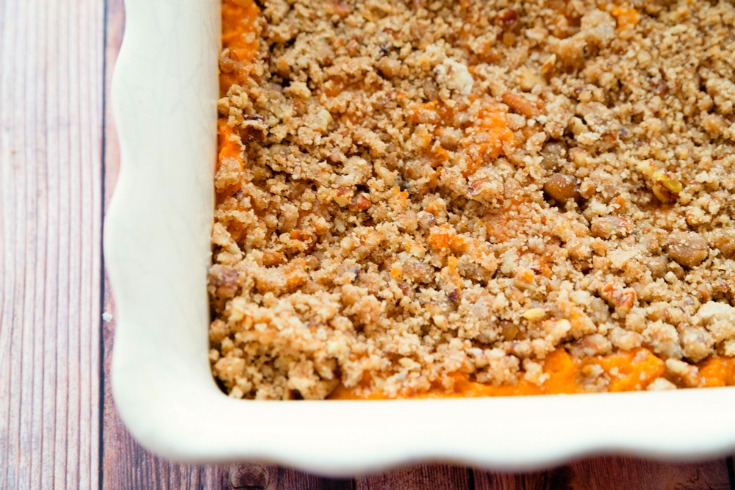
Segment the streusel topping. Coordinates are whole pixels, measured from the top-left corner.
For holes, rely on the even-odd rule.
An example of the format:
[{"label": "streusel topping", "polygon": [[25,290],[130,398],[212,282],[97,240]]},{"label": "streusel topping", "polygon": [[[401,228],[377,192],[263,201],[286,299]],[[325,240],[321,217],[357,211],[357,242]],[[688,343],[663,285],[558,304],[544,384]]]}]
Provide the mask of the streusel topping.
[{"label": "streusel topping", "polygon": [[359,396],[379,392],[389,397],[453,390],[459,378],[494,386],[529,385],[544,389],[546,357],[558,352],[588,363],[575,380],[582,391],[610,391],[623,374],[604,363],[611,356],[629,354],[630,359],[655,358],[657,368],[624,389],[658,389],[706,385],[702,361],[735,356],[735,7],[727,1],[488,1],[378,0],[356,1],[266,0],[260,8],[250,0],[225,0],[219,133],[220,156],[215,175],[217,199],[212,239],[214,254],[208,282],[214,318],[210,330],[212,371],[232,397],[257,399],[326,398],[339,386]]}]

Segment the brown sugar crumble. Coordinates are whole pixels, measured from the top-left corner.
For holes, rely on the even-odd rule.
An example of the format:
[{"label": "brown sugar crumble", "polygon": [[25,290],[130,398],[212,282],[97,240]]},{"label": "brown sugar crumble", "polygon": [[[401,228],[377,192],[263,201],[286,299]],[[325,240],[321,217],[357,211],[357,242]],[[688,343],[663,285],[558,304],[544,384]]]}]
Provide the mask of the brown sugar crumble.
[{"label": "brown sugar crumble", "polygon": [[214,375],[232,398],[303,399],[557,393],[686,388],[735,384],[735,182],[735,5],[726,1],[595,1],[365,0],[224,0],[218,161],[214,179],[217,199],[212,237],[210,358]]}]

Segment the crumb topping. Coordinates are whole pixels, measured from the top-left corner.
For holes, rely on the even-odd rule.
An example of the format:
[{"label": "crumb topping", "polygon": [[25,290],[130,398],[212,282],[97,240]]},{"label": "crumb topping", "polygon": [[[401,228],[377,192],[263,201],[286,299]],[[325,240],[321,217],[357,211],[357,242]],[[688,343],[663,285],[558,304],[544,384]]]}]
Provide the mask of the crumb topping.
[{"label": "crumb topping", "polygon": [[[208,279],[213,315],[210,331],[212,371],[232,397],[261,399],[326,399],[339,385],[359,395],[380,392],[390,397],[454,388],[459,376],[488,385],[545,384],[544,359],[563,348],[573,359],[601,358],[580,373],[585,391],[611,391],[618,370],[604,363],[605,355],[649,353],[661,359],[661,376],[625,388],[657,390],[705,385],[697,362],[735,356],[735,7],[727,1],[602,1],[265,0],[259,13],[251,0],[224,0],[226,42],[220,57],[222,98],[218,102],[220,155],[214,179],[217,200],[212,237],[214,256]],[[248,22],[232,20],[239,8],[247,14]]]}]

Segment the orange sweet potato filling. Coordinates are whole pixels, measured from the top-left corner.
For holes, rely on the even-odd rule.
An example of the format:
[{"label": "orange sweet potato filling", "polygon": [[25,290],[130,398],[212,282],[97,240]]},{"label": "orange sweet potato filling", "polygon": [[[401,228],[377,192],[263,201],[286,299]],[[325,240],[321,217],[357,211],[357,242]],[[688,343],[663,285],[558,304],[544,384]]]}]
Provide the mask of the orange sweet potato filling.
[{"label": "orange sweet potato filling", "polygon": [[[453,392],[448,392],[442,387],[437,387],[427,393],[415,394],[404,394],[401,398],[463,398],[498,396],[521,396],[551,394],[572,394],[585,392],[584,384],[585,372],[595,366],[602,368],[612,379],[608,391],[613,392],[639,390],[644,389],[654,380],[664,374],[665,368],[664,362],[645,349],[641,348],[628,352],[576,360],[563,349],[556,350],[547,357],[544,364],[544,372],[547,378],[540,387],[522,378],[516,385],[507,385],[493,386],[472,381],[465,375],[457,373]],[[386,398],[380,393],[374,393],[367,397],[354,396],[352,390],[339,386],[329,399],[381,399]]]},{"label": "orange sweet potato filling", "polygon": [[735,360],[731,359],[712,358],[702,362],[700,369],[700,375],[704,380],[703,386],[708,387],[718,387],[731,386],[735,385]]},{"label": "orange sweet potato filling", "polygon": [[240,167],[244,165],[241,154],[241,147],[239,142],[231,138],[234,133],[233,128],[226,124],[226,121],[220,120],[218,123],[218,155],[219,155],[217,168],[219,168],[227,158],[234,158],[239,161]]},{"label": "orange sweet potato filling", "polygon": [[253,0],[222,0],[222,47],[228,60],[227,71],[221,69],[220,76],[220,90],[224,96],[229,87],[242,81],[252,68],[250,62],[255,55],[258,45],[256,23],[259,9]]},{"label": "orange sweet potato filling", "polygon": [[[475,382],[464,374],[456,373],[453,391],[439,385],[424,393],[401,393],[398,398],[464,398],[496,396],[522,396],[548,394],[572,394],[585,392],[585,380],[587,371],[601,369],[610,377],[609,392],[644,390],[654,380],[665,375],[665,362],[646,349],[639,348],[631,351],[576,360],[563,349],[558,349],[548,355],[543,364],[544,381],[540,386],[522,378],[516,385],[492,385]],[[258,47],[256,23],[259,9],[253,0],[222,0],[222,45],[227,68],[220,71],[220,90],[224,95],[232,85],[242,82],[250,72],[250,62],[254,57]],[[471,173],[482,164],[484,160],[497,158],[501,154],[503,144],[516,144],[513,133],[506,127],[504,116],[489,104],[467,140],[461,143],[470,158]],[[702,387],[718,387],[735,385],[735,359],[710,358],[698,364]],[[237,133],[221,118],[218,124],[218,169],[226,160],[235,159],[242,169],[243,163],[239,138],[231,138]],[[435,101],[410,108],[407,116],[415,122],[427,118],[448,119],[451,115]],[[387,399],[381,391],[375,391],[367,396],[357,396],[355,390],[339,385],[328,399]],[[621,27],[635,26],[640,16],[635,10],[617,7],[612,12]],[[434,239],[439,248],[451,248],[456,245],[451,236],[437,235]],[[504,216],[498,216],[489,228],[500,234],[508,225]],[[427,149],[427,158],[442,159],[441,148]],[[219,194],[229,195],[238,189],[227,189]],[[524,203],[513,203],[521,209]],[[329,91],[327,95],[335,95]]]},{"label": "orange sweet potato filling", "polygon": [[[540,387],[524,379],[513,385],[494,386],[471,381],[465,374],[456,373],[454,390],[448,393],[445,388],[438,386],[426,393],[414,394],[402,394],[398,398],[465,398],[503,396],[523,396],[549,394],[573,394],[586,392],[584,385],[585,372],[598,365],[611,379],[608,392],[642,391],[652,382],[665,374],[665,363],[646,349],[641,348],[626,352],[622,352],[604,356],[597,356],[576,361],[563,349],[558,349],[547,356],[544,365],[544,373],[549,376]],[[735,385],[735,361],[731,359],[712,358],[704,361],[699,365],[699,373],[704,387],[719,387]],[[368,396],[356,396],[353,390],[340,386],[330,395],[329,399],[352,400],[361,399],[378,400],[388,398],[380,392],[374,392]]]}]

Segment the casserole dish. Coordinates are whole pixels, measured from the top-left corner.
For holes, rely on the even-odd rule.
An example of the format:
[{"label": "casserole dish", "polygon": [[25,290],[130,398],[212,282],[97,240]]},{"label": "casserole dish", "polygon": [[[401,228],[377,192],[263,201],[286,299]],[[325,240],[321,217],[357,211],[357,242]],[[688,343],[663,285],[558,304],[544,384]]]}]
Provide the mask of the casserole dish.
[{"label": "casserole dish", "polygon": [[118,308],[118,326],[112,364],[113,392],[120,414],[132,433],[145,447],[161,455],[184,462],[209,463],[259,459],[332,476],[345,476],[423,460],[445,460],[503,470],[527,470],[553,464],[584,454],[622,452],[633,455],[682,459],[708,458],[735,448],[735,424],[729,410],[735,391],[728,388],[671,392],[446,400],[292,402],[280,403],[234,400],[224,395],[211,377],[207,355],[208,301],[205,284],[211,253],[209,241],[213,203],[212,178],[216,140],[217,60],[220,31],[218,2],[185,0],[179,2],[127,0],[127,33],[113,80],[113,111],[119,130],[123,168],[106,224],[105,253]]}]

